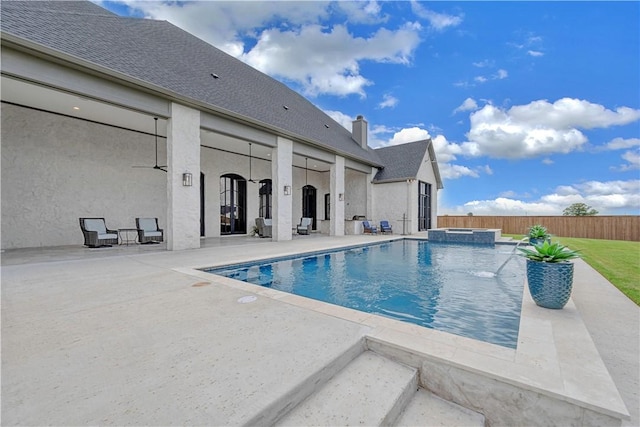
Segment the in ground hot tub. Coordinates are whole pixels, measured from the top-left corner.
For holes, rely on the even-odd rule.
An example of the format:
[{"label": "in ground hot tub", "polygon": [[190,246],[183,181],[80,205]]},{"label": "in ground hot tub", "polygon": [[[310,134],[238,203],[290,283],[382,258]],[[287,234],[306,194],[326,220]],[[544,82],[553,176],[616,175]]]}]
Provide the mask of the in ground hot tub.
[{"label": "in ground hot tub", "polygon": [[440,228],[436,229],[431,229],[427,231],[428,240],[434,242],[461,243],[471,243],[494,244],[501,236],[501,229],[482,229],[460,228]]}]

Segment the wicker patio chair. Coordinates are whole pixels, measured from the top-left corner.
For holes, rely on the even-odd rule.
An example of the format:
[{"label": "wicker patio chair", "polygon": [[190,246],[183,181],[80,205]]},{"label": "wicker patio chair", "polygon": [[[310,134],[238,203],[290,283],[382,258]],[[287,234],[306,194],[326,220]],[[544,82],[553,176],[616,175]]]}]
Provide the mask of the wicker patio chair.
[{"label": "wicker patio chair", "polygon": [[118,244],[118,234],[117,230],[113,230],[106,228],[105,218],[79,218],[80,225],[84,238],[84,245],[91,248],[102,247],[108,247]]},{"label": "wicker patio chair", "polygon": [[313,220],[312,218],[307,218],[303,217],[302,219],[301,217],[301,222],[297,227],[297,233],[299,234],[303,234],[308,235],[310,232],[312,228],[312,224]]},{"label": "wicker patio chair", "polygon": [[378,230],[377,226],[372,224],[371,225],[369,221],[364,221],[362,222],[363,228],[363,234],[377,234]]},{"label": "wicker patio chair", "polygon": [[136,227],[138,234],[138,240],[140,244],[158,243],[163,242],[163,229],[160,229],[158,225],[158,218],[136,218]]},{"label": "wicker patio chair", "polygon": [[260,217],[255,219],[255,221],[258,228],[258,235],[261,237],[272,237],[272,221],[273,220]]}]

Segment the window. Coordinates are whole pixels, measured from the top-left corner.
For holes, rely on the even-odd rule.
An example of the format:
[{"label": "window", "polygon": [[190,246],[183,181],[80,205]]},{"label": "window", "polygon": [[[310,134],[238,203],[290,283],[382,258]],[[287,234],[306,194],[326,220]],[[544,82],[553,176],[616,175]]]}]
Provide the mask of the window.
[{"label": "window", "polygon": [[418,231],[422,231],[427,230],[431,228],[431,184],[425,182],[419,181],[418,190],[419,188],[418,213]]},{"label": "window", "polygon": [[325,207],[325,220],[329,220],[330,218],[330,193],[326,193],[324,197]]},{"label": "window", "polygon": [[259,182],[259,217],[268,218],[266,219],[272,218],[272,179],[264,179]]}]

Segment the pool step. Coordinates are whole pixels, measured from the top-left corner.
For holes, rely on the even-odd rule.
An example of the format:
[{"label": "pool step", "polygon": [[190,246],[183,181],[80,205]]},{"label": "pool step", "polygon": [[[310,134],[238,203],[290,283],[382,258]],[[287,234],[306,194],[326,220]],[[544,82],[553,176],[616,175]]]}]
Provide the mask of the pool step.
[{"label": "pool step", "polygon": [[397,421],[394,425],[399,427],[427,426],[456,426],[483,427],[485,424],[485,419],[483,415],[460,406],[454,403],[441,399],[425,389],[420,388],[411,400]]},{"label": "pool step", "polygon": [[277,423],[278,426],[306,426],[389,425],[394,423],[407,403],[412,399],[417,389],[417,370],[393,361],[370,351],[364,351],[307,399],[294,408]]}]

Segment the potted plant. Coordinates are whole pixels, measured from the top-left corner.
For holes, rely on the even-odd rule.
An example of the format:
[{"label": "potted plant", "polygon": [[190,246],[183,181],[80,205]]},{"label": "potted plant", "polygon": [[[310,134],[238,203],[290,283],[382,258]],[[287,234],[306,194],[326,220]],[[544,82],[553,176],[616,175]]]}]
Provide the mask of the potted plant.
[{"label": "potted plant", "polygon": [[562,309],[568,301],[572,290],[574,264],[570,260],[581,256],[579,252],[570,250],[557,242],[553,244],[545,240],[542,244],[535,245],[534,249],[518,248],[527,259],[526,269],[528,286],[532,297],[538,306],[553,309]]},{"label": "potted plant", "polygon": [[548,232],[547,228],[541,225],[537,224],[530,227],[528,233],[528,237],[530,245],[534,245],[540,244],[546,241],[550,242],[550,235]]},{"label": "potted plant", "polygon": [[259,229],[257,225],[252,225],[250,231],[250,236],[255,237],[259,237]]}]

